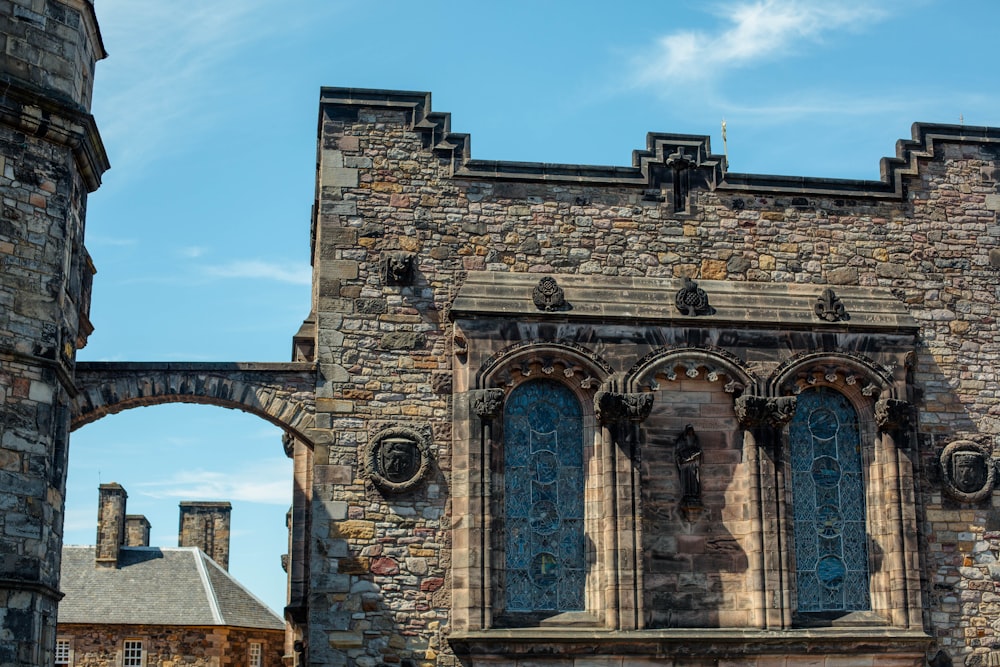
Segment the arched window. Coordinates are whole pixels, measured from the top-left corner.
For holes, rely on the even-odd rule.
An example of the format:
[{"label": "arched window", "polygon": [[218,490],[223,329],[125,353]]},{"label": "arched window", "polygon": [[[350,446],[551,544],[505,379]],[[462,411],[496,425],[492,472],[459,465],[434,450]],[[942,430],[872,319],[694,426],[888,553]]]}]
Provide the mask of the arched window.
[{"label": "arched window", "polygon": [[845,396],[829,388],[815,388],[799,393],[796,412],[789,426],[793,507],[792,512],[798,605],[799,613],[870,610],[869,579],[864,481],[862,471],[861,443],[857,412]]},{"label": "arched window", "polygon": [[580,401],[566,385],[550,380],[537,380],[521,384],[512,391],[505,405],[503,420],[504,466],[504,583],[503,600],[507,613],[584,611],[585,607],[583,417]]}]

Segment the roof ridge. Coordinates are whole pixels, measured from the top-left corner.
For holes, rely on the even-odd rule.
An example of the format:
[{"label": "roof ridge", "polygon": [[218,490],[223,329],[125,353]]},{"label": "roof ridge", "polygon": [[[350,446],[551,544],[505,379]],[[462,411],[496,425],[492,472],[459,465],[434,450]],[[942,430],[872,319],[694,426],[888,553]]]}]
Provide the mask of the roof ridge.
[{"label": "roof ridge", "polygon": [[204,563],[205,559],[211,560],[198,548],[192,548],[198,573],[205,591],[207,600],[214,620],[218,625],[226,625],[225,619],[222,616],[217,596]]},{"label": "roof ridge", "polygon": [[250,597],[265,610],[273,615],[279,622],[284,623],[284,619],[272,609],[268,605],[224,568],[212,559],[206,555],[205,558],[209,564],[213,566],[244,593]]}]

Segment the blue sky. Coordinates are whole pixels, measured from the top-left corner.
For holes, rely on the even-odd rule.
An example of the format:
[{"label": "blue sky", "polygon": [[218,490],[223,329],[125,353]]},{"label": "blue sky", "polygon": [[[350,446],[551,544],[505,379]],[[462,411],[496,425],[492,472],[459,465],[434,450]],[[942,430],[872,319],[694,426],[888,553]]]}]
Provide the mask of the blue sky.
[{"label": "blue sky", "polygon": [[[150,2],[97,0],[97,12],[109,58],[98,64],[93,109],[113,166],[89,201],[86,240],[96,265],[92,317],[96,329],[80,360],[288,361],[292,336],[309,310],[309,215],[314,186],[317,103],[321,85],[432,91],[434,110],[452,112],[452,130],[471,134],[473,158],[627,165],[649,131],[710,135],[714,152],[722,152],[720,121],[726,120],[731,171],[872,179],[914,121],[1000,125],[1000,91],[993,32],[1000,21],[1000,3],[974,0],[957,5],[943,0],[706,2],[702,1],[423,3],[249,0]],[[278,556],[286,551],[284,520],[291,494],[291,465],[282,454],[279,431],[259,418],[219,408],[174,405],[131,410],[84,427],[72,436],[66,528],[67,544],[94,543],[98,483],[117,481],[129,491],[129,511],[150,517],[155,545],[175,546],[179,500],[229,500],[234,503],[231,571],[277,611],[284,605],[284,580]]]}]

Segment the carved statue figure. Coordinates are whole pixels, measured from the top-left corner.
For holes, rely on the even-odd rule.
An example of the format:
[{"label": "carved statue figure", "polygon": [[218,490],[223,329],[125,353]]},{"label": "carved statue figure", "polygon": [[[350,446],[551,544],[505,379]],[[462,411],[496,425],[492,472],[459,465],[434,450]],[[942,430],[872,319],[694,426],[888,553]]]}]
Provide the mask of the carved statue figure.
[{"label": "carved statue figure", "polygon": [[681,506],[701,506],[701,498],[700,466],[703,453],[693,426],[689,424],[685,428],[682,434],[678,436],[675,445],[675,459],[678,467],[682,492]]}]

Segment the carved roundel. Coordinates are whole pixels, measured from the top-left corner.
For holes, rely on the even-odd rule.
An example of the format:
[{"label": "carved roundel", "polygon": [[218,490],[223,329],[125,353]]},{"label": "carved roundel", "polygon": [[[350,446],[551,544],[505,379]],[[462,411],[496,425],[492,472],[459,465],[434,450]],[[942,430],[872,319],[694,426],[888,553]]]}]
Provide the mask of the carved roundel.
[{"label": "carved roundel", "polygon": [[426,436],[414,429],[405,427],[391,427],[378,432],[365,447],[364,462],[365,475],[384,493],[401,493],[411,490],[420,484],[429,471],[431,463],[429,443]]},{"label": "carved roundel", "polygon": [[988,449],[980,444],[967,440],[958,440],[947,445],[941,453],[940,462],[945,491],[955,499],[965,502],[977,502],[989,496],[995,484],[996,467]]}]

